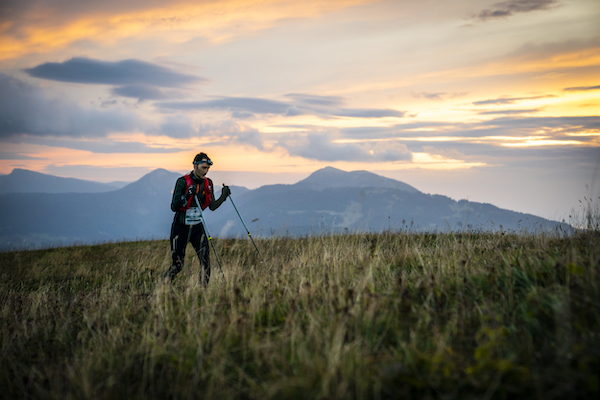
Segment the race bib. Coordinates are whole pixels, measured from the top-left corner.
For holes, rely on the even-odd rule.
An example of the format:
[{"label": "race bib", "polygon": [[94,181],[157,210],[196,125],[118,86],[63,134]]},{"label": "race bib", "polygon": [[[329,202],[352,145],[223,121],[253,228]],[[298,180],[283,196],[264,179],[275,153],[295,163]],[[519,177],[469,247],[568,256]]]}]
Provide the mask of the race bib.
[{"label": "race bib", "polygon": [[185,213],[185,224],[188,225],[195,225],[201,222],[201,216],[202,218],[201,210],[197,207],[190,207]]}]

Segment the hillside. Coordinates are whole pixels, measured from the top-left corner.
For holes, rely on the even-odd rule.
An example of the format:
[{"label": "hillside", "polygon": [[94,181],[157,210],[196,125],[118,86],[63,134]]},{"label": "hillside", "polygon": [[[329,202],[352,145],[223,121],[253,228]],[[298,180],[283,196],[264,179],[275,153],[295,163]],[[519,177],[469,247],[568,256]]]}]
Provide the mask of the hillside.
[{"label": "hillside", "polygon": [[213,262],[212,280],[206,288],[198,282],[198,263],[190,245],[184,269],[172,284],[160,279],[170,263],[169,241],[134,242],[33,251],[0,253],[0,291],[3,307],[0,316],[0,397],[8,399],[290,399],[408,398],[413,399],[589,399],[597,397],[600,368],[600,297],[600,236],[597,231],[561,238],[545,235],[458,233],[445,234],[387,233],[325,237],[256,239],[266,263],[262,263],[248,239],[215,239],[223,273]]}]

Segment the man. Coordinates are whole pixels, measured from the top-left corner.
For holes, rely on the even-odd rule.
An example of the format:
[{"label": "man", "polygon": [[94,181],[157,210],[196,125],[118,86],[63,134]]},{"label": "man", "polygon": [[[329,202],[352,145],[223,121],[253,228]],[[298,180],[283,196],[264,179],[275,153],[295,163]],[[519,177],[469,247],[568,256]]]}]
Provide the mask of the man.
[{"label": "man", "polygon": [[206,153],[200,153],[195,156],[193,163],[193,171],[177,179],[173,195],[171,208],[175,213],[170,236],[172,260],[172,264],[163,277],[172,279],[182,270],[184,262],[187,243],[191,242],[197,254],[200,264],[200,278],[204,286],[208,284],[211,270],[210,266],[209,245],[207,236],[201,220],[201,212],[198,208],[199,201],[202,210],[208,208],[212,211],[216,210],[226,199],[230,194],[229,186],[223,186],[220,198],[215,201],[213,182],[206,175],[213,163]]}]

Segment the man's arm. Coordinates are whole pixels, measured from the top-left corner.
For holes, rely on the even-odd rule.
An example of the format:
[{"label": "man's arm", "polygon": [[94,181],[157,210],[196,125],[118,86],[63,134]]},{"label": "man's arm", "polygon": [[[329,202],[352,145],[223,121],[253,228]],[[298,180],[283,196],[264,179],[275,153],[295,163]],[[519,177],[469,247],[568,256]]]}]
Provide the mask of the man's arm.
[{"label": "man's arm", "polygon": [[226,199],[229,196],[230,192],[228,186],[224,186],[222,190],[221,195],[219,199],[215,200],[213,182],[208,178],[206,179],[209,179],[209,184],[211,188],[211,201],[209,205],[209,209],[212,211],[216,210]]},{"label": "man's arm", "polygon": [[171,206],[171,210],[175,212],[179,210],[180,208],[184,206],[185,200],[181,198],[185,194],[184,192],[187,185],[184,177],[180,177],[176,182],[173,194]]}]

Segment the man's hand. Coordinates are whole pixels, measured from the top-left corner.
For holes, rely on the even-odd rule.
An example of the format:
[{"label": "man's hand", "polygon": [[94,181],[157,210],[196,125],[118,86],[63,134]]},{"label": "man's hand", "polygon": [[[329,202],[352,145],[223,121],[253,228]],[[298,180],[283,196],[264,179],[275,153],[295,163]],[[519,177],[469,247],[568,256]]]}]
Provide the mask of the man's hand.
[{"label": "man's hand", "polygon": [[197,193],[197,185],[191,185],[188,189],[186,194],[185,195],[186,199],[188,199],[196,195]]},{"label": "man's hand", "polygon": [[224,185],[223,184],[222,193],[221,191],[221,195],[225,200],[231,193],[230,188],[228,186]]}]

